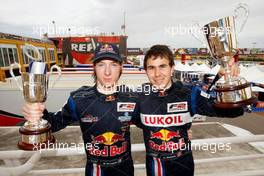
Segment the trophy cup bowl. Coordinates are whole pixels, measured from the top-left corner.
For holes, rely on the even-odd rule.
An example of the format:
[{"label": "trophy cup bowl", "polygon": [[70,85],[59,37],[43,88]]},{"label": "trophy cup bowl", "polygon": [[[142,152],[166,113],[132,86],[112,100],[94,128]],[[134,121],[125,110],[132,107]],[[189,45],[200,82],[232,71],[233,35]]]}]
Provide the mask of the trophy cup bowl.
[{"label": "trophy cup bowl", "polygon": [[[35,150],[43,148],[48,148],[48,146],[54,143],[55,139],[51,132],[51,125],[46,120],[42,119],[41,119],[36,122],[32,123],[34,122],[27,121],[19,130],[21,137],[18,143],[18,147],[21,149],[26,150]],[[21,76],[22,79],[23,93],[25,101],[29,103],[41,103],[46,101],[48,89],[48,75],[44,74],[22,73]]]},{"label": "trophy cup bowl", "polygon": [[[31,73],[21,72],[21,67],[18,63],[10,64],[10,73],[14,80],[20,90],[23,91],[24,99],[27,103],[42,103],[46,101],[48,95],[48,91],[49,75],[44,72],[38,70]],[[21,135],[20,139],[18,143],[18,147],[23,150],[38,150],[43,148],[47,148],[55,142],[55,139],[51,132],[51,126],[48,121],[41,118],[41,119],[35,122],[26,121],[23,126],[19,130]],[[22,81],[22,86],[15,76],[13,72],[13,68],[16,64],[19,68],[20,72]],[[53,65],[50,70],[51,70],[50,75],[56,68],[58,72],[58,77],[56,81],[54,81],[52,87],[53,87],[56,82],[60,78],[61,74],[61,69],[57,65]],[[39,68],[46,67],[46,64],[42,62],[35,62],[34,65]],[[41,69],[44,70],[46,69]]]},{"label": "trophy cup bowl", "polygon": [[246,106],[251,104],[257,101],[257,98],[252,94],[251,84],[241,77],[232,77],[230,71],[228,63],[238,51],[237,48],[237,41],[235,29],[235,22],[233,16],[230,16],[223,18],[205,25],[204,25],[203,29],[206,40],[210,51],[212,56],[216,59],[220,60],[221,64],[225,71],[226,75],[225,80],[220,80],[215,84],[216,97],[215,106],[222,108],[230,108]]}]

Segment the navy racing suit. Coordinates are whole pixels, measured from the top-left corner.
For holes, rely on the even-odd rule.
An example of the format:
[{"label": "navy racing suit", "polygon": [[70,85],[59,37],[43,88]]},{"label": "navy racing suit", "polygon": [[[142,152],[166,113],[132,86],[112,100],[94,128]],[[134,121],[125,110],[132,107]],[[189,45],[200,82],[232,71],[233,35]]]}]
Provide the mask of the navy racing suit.
[{"label": "navy racing suit", "polygon": [[139,96],[140,110],[140,121],[138,126],[143,129],[144,139],[146,150],[146,167],[148,176],[192,176],[194,173],[194,165],[190,142],[188,138],[188,129],[190,129],[192,122],[192,116],[196,114],[211,116],[226,117],[235,117],[243,114],[243,108],[229,109],[216,109],[213,105],[213,99],[196,87],[188,87],[179,82],[175,82],[166,92],[150,91],[149,95],[143,93]]},{"label": "navy racing suit", "polygon": [[[130,129],[130,123],[132,123],[134,117],[138,116],[138,108],[136,103],[137,99],[136,95],[128,91],[121,91],[115,93],[110,95],[105,95],[98,92],[96,86],[90,87],[86,87],[84,86],[76,91],[72,92],[67,102],[61,110],[55,113],[48,113],[45,109],[43,118],[47,120],[51,123],[52,132],[55,132],[74,122],[79,121],[87,157],[87,161],[85,175],[88,176],[102,176],[100,175],[109,176],[134,176],[134,171],[133,162],[131,156]],[[124,90],[124,86],[120,87]]]}]

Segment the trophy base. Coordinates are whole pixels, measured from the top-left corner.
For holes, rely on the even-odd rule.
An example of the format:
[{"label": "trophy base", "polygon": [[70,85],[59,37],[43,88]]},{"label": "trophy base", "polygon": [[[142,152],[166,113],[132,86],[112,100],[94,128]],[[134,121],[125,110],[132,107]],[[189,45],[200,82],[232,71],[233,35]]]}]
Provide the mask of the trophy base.
[{"label": "trophy base", "polygon": [[55,137],[52,135],[51,130],[51,126],[48,122],[47,125],[47,126],[43,128],[37,129],[29,129],[24,127],[26,126],[22,126],[19,130],[20,134],[21,134],[21,138],[18,143],[17,145],[19,149],[26,150],[33,150],[48,149],[50,145],[51,145],[55,143]]},{"label": "trophy base", "polygon": [[254,95],[251,88],[251,84],[248,82],[243,78],[237,78],[233,79],[228,82],[217,82],[216,89],[215,87],[216,94],[216,98],[214,106],[221,108],[231,108],[244,107],[251,104],[256,103],[257,99]]},{"label": "trophy base", "polygon": [[244,107],[246,106],[254,103],[257,102],[257,98],[256,97],[252,97],[252,98],[242,101],[237,102],[223,103],[215,101],[214,106],[220,108],[233,108]]}]

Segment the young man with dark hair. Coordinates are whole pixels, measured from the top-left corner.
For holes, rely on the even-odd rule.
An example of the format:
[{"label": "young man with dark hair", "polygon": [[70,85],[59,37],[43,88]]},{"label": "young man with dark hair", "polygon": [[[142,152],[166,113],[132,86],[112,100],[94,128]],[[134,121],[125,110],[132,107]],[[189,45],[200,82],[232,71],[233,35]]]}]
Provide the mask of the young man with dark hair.
[{"label": "young man with dark hair", "polygon": [[95,79],[95,85],[91,87],[84,86],[77,90],[72,92],[67,102],[61,110],[55,113],[49,113],[41,103],[31,104],[26,103],[23,107],[23,115],[28,121],[35,122],[41,117],[49,121],[53,132],[59,131],[75,121],[79,121],[82,133],[87,159],[85,174],[87,176],[134,176],[134,169],[131,154],[130,131],[129,123],[133,122],[135,116],[138,116],[137,97],[128,91],[126,92],[118,92],[117,82],[122,72],[122,59],[120,56],[117,46],[110,44],[102,44],[97,47],[95,51],[95,55],[93,59]]},{"label": "young man with dark hair", "polygon": [[192,123],[192,117],[194,114],[198,114],[210,116],[231,117],[235,117],[243,114],[243,108],[229,109],[216,109],[213,105],[213,99],[196,87],[189,88],[180,82],[172,82],[172,76],[174,69],[174,61],[172,52],[166,45],[154,45],[146,53],[144,61],[144,66],[151,85],[156,87],[157,91],[152,92],[148,95],[143,94],[139,96],[140,110],[140,123],[139,125],[143,130],[146,149],[146,167],[148,176],[194,176],[194,166],[193,157],[191,149],[191,144],[188,133]]}]

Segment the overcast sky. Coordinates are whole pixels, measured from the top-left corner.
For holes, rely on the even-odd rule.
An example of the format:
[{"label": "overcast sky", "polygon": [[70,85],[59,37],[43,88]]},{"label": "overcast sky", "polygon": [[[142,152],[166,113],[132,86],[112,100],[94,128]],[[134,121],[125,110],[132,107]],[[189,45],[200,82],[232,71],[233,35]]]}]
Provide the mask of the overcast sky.
[{"label": "overcast sky", "polygon": [[[188,29],[195,23],[199,23],[200,26],[222,17],[233,15],[235,7],[240,3],[246,3],[249,7],[249,17],[243,31],[238,35],[239,47],[259,47],[264,48],[264,0],[167,0],[72,0],[45,0],[41,1],[33,0],[1,0],[0,13],[0,32],[40,38],[42,33],[47,32],[51,35],[54,35],[54,25],[51,21],[55,21],[56,30],[56,34],[65,35],[69,35],[68,27],[70,30],[71,35],[99,33],[111,33],[120,34],[122,25],[124,20],[123,15],[126,11],[126,33],[128,36],[128,47],[149,47],[155,44],[166,44],[172,47],[203,47],[203,44],[190,35]],[[240,8],[239,15],[236,26],[241,26],[241,22],[244,14]],[[202,36],[197,36],[202,40]]]}]

